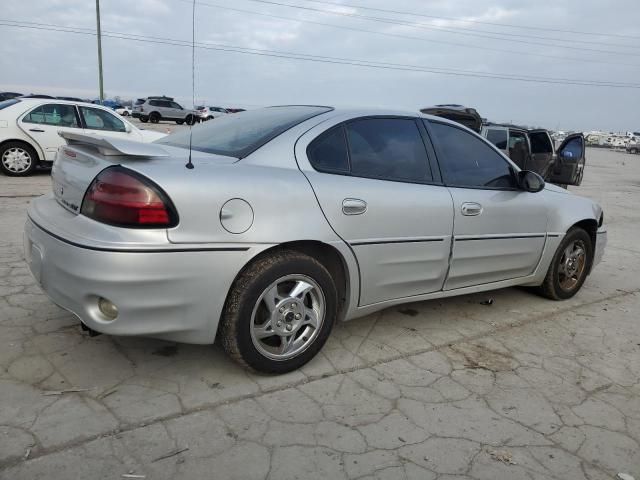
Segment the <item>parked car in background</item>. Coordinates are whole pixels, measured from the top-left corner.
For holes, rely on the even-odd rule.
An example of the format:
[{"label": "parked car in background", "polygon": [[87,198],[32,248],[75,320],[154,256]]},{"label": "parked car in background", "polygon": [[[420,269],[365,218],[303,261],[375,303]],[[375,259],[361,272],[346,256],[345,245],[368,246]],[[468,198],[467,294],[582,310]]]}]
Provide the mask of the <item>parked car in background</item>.
[{"label": "parked car in background", "polygon": [[197,106],[196,109],[199,119],[204,121],[213,119],[229,113],[227,110],[221,107],[207,106]]},{"label": "parked car in background", "polygon": [[0,103],[0,172],[10,176],[25,176],[31,174],[39,164],[51,165],[55,158],[58,148],[65,143],[59,132],[71,132],[93,134],[99,134],[104,137],[142,142],[151,142],[165,136],[164,133],[141,130],[122,118],[106,107],[88,103],[51,99],[14,98]]},{"label": "parked car in background", "polygon": [[78,97],[60,96],[56,97],[54,97],[60,100],[64,100],[76,102],[84,102],[84,100]]},{"label": "parked car in background", "polygon": [[[466,127],[442,118],[401,111],[379,110],[342,110],[319,106],[287,106],[259,109],[218,119],[140,147],[111,139],[65,133],[69,145],[62,147],[52,173],[53,194],[32,200],[25,229],[25,257],[34,277],[55,303],[75,313],[89,329],[113,335],[144,335],[175,341],[210,344],[217,338],[233,359],[256,370],[281,374],[303,366],[321,349],[336,321],[355,318],[395,305],[520,285],[534,286],[549,299],[567,299],[576,294],[603,254],[607,236],[600,205],[543,181],[535,172],[521,170],[492,144]],[[187,157],[193,160],[193,169],[184,168]]]},{"label": "parked car in background", "polygon": [[151,97],[137,99],[132,110],[132,116],[139,119],[144,123],[148,122],[155,123],[164,120],[174,121],[178,124],[194,124],[198,119],[197,111],[185,109],[171,97],[161,96],[149,96]]},{"label": "parked car in background", "polygon": [[48,99],[56,99],[56,97],[50,95],[42,94],[32,94],[34,93],[30,94],[24,95],[20,98],[29,98]]},{"label": "parked car in background", "polygon": [[22,96],[22,94],[21,93],[11,92],[0,92],[0,102],[6,100]]},{"label": "parked car in background", "polygon": [[237,113],[242,112],[247,110],[240,108],[228,108],[226,109],[228,113]]},{"label": "parked car in background", "polygon": [[635,141],[631,141],[627,144],[625,148],[628,153],[635,154],[640,153],[640,144],[636,139]]},{"label": "parked car in background", "polygon": [[420,112],[445,118],[464,125],[486,138],[497,147],[520,168],[533,171],[540,175],[547,181],[560,185],[580,185],[584,174],[586,147],[584,136],[580,133],[566,135],[556,151],[554,142],[549,131],[544,129],[531,129],[517,125],[492,123],[484,121],[475,109],[452,104],[422,108]]},{"label": "parked car in background", "polygon": [[117,105],[112,109],[118,114],[126,117],[127,116],[131,116],[132,112],[132,108],[128,106]]}]

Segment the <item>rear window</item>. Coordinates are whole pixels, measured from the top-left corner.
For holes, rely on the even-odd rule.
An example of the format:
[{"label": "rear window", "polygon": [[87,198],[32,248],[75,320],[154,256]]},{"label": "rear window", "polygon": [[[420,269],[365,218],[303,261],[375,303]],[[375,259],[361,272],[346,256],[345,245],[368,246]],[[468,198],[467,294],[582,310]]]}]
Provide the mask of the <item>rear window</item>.
[{"label": "rear window", "polygon": [[179,147],[188,149],[191,135],[192,150],[240,158],[244,158],[276,137],[291,128],[315,116],[331,111],[331,107],[299,106],[288,107],[272,107],[244,112],[239,115],[226,115],[221,117],[214,122],[207,122],[191,130],[183,130],[167,136],[155,143]]},{"label": "rear window", "polygon": [[137,99],[135,103],[135,105],[141,105],[145,103],[145,99]]},{"label": "rear window", "polygon": [[16,99],[8,99],[10,100],[1,101],[0,104],[0,110],[1,110],[10,106],[16,104],[20,102],[20,100]]},{"label": "rear window", "polygon": [[494,129],[488,129],[487,132],[486,138],[498,148],[506,151],[507,147],[508,136],[506,130]]}]

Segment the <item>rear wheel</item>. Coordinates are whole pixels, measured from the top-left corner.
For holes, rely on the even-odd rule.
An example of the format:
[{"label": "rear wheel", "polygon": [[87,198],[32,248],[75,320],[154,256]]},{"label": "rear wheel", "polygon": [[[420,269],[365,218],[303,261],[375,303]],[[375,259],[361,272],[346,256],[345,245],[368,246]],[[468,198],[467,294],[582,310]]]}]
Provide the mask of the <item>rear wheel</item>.
[{"label": "rear wheel", "polygon": [[38,162],[38,156],[33,148],[21,142],[7,142],[0,147],[0,169],[6,176],[27,176],[33,173],[37,166]]},{"label": "rear wheel", "polygon": [[187,124],[188,125],[193,125],[196,123],[196,119],[194,115],[187,115],[185,119],[185,121]]},{"label": "rear wheel", "polygon": [[142,123],[147,123],[149,121],[149,117],[144,117],[142,116],[139,118]]},{"label": "rear wheel", "polygon": [[225,305],[220,331],[223,346],[229,355],[238,362],[255,370],[270,373],[284,373],[297,369],[312,359],[325,343],[336,317],[337,297],[335,285],[331,276],[325,267],[315,259],[299,252],[282,251],[256,261],[241,274],[232,287]]},{"label": "rear wheel", "polygon": [[129,116],[129,112],[128,111],[124,111],[122,115],[126,117],[127,116]]},{"label": "rear wheel", "polygon": [[176,124],[180,125],[184,124],[184,120],[176,120]]},{"label": "rear wheel", "polygon": [[581,288],[590,269],[593,256],[593,247],[591,238],[587,232],[580,228],[572,228],[565,236],[554,256],[546,276],[539,290],[542,295],[552,300],[563,300],[573,297]]},{"label": "rear wheel", "polygon": [[631,148],[629,151],[630,153],[635,154],[639,151],[635,148]]},{"label": "rear wheel", "polygon": [[150,122],[153,123],[157,123],[159,122],[161,117],[159,113],[155,112],[152,112],[149,117]]}]

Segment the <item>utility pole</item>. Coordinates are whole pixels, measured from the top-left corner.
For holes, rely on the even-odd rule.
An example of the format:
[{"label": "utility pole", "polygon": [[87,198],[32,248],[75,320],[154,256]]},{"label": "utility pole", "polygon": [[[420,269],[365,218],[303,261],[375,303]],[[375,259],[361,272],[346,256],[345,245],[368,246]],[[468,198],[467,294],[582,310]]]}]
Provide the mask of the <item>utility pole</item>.
[{"label": "utility pole", "polygon": [[97,30],[98,61],[99,77],[99,94],[100,104],[103,104],[104,99],[103,80],[102,56],[101,35],[100,9],[99,1],[100,0],[96,0],[96,8]]}]

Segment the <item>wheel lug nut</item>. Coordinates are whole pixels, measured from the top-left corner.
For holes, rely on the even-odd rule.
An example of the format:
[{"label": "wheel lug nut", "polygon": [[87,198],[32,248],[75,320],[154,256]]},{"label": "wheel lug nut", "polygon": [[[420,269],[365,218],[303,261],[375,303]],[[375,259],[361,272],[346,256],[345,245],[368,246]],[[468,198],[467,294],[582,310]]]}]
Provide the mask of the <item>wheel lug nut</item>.
[{"label": "wheel lug nut", "polygon": [[293,308],[291,309],[295,308],[295,304],[293,303],[291,303],[290,306],[290,308]]},{"label": "wheel lug nut", "polygon": [[282,322],[280,321],[279,320],[276,324],[277,327],[281,327],[282,326]]},{"label": "wheel lug nut", "polygon": [[295,315],[295,319],[298,320],[302,317],[301,316],[299,313]]},{"label": "wheel lug nut", "polygon": [[289,331],[293,330],[292,329],[292,326],[289,324],[286,325],[286,330]]},{"label": "wheel lug nut", "polygon": [[280,307],[279,312],[282,313],[283,313],[285,309],[283,308],[285,307]]}]

